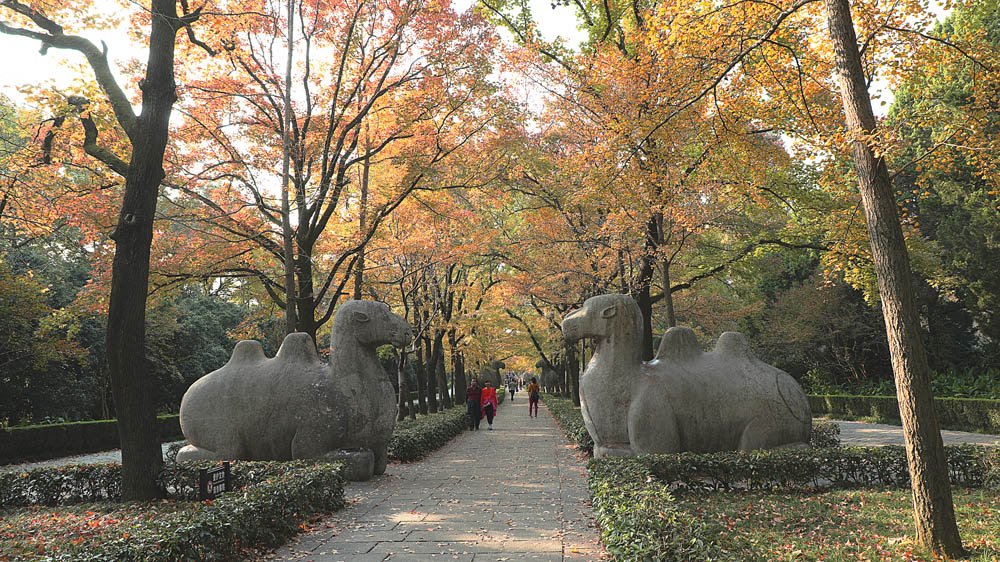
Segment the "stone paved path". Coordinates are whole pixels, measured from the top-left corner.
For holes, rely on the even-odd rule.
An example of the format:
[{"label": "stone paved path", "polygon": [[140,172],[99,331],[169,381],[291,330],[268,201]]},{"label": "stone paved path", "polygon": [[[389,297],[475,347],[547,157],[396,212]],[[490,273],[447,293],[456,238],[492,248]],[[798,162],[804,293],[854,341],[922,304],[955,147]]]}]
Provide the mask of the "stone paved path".
[{"label": "stone paved path", "polygon": [[[841,431],[841,441],[842,445],[861,446],[905,445],[901,426],[847,421],[828,420],[839,424]],[[946,430],[942,430],[941,434],[946,445],[965,443],[988,445],[994,445],[1000,443],[1000,436],[984,434]]]},{"label": "stone paved path", "polygon": [[539,407],[539,417],[528,419],[526,395],[520,394],[515,402],[502,403],[492,431],[486,429],[485,419],[479,431],[466,432],[416,464],[391,464],[386,474],[367,483],[349,483],[345,492],[350,504],[265,559],[310,562],[424,561],[428,560],[489,561],[593,561],[604,557],[590,513],[589,496],[586,486],[585,460],[570,446],[544,406]]},{"label": "stone paved path", "polygon": [[[61,466],[71,464],[107,463],[110,462],[121,463],[121,453],[120,449],[92,453],[88,453],[52,459],[47,460],[5,465],[0,465],[0,471],[5,470],[25,470],[38,467],[47,466]],[[161,445],[161,449],[165,457],[168,447],[175,442],[166,442]],[[175,443],[182,443],[185,441],[178,441]]]}]

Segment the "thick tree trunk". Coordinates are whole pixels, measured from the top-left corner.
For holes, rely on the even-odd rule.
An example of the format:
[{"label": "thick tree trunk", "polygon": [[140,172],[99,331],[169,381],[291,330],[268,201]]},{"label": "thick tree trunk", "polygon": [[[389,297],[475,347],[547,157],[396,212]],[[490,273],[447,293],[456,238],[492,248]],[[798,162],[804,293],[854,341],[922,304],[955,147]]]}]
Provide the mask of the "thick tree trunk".
[{"label": "thick tree trunk", "polygon": [[297,308],[296,331],[308,333],[315,344],[318,327],[316,321],[316,312],[317,304],[314,297],[314,289],[312,259],[313,248],[310,242],[306,239],[302,227],[299,232],[304,235],[297,240],[298,256],[296,260],[296,269],[298,285],[298,292],[296,300]]},{"label": "thick tree trunk", "polygon": [[464,395],[467,385],[464,369],[464,362],[461,353],[457,348],[457,342],[456,331],[453,329],[448,332],[448,342],[450,350],[453,372],[454,382],[455,404],[462,404],[465,400]]},{"label": "thick tree trunk", "polygon": [[443,330],[436,330],[433,346],[434,366],[434,370],[437,380],[437,384],[441,409],[451,408],[452,404],[448,389],[445,365],[444,348],[444,338],[447,333]]},{"label": "thick tree trunk", "polygon": [[666,259],[661,261],[661,277],[663,288],[663,295],[666,315],[666,319],[668,328],[677,326],[674,304],[672,297],[670,270],[670,261]]},{"label": "thick tree trunk", "polygon": [[142,111],[137,121],[121,210],[112,238],[115,242],[107,336],[108,361],[122,452],[122,495],[124,500],[144,500],[157,498],[162,494],[155,480],[162,464],[162,455],[156,429],[156,419],[147,378],[150,371],[145,354],[145,312],[148,293],[149,262],[154,218],[160,183],[164,177],[162,163],[168,136],[168,124],[176,94],[173,70],[176,13],[174,0],[154,0],[148,64],[142,87]]},{"label": "thick tree trunk", "polygon": [[635,284],[636,290],[635,298],[643,318],[642,358],[647,361],[653,359],[652,314],[652,301],[650,293],[654,271],[654,264],[655,240],[657,229],[657,219],[654,215],[647,223],[647,235],[643,250],[643,255],[640,261],[640,266]]},{"label": "thick tree trunk", "polygon": [[856,170],[870,238],[895,378],[911,481],[917,542],[937,553],[959,558],[965,554],[957,528],[945,454],[933,402],[929,373],[914,301],[908,255],[897,214],[896,202],[884,161],[876,156],[863,138],[875,131],[876,126],[862,68],[848,0],[825,0],[828,16],[829,30],[837,64],[838,78],[849,133],[854,137],[853,150]]}]

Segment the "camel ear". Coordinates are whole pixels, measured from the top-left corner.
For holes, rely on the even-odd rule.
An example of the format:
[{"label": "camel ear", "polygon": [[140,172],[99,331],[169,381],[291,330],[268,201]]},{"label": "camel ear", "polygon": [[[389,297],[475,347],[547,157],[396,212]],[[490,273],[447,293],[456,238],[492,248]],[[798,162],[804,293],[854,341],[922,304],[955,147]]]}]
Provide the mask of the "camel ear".
[{"label": "camel ear", "polygon": [[355,322],[362,323],[368,322],[370,319],[368,315],[362,312],[358,311],[353,311],[353,319]]},{"label": "camel ear", "polygon": [[601,312],[601,318],[610,318],[616,315],[616,306],[610,306],[606,308]]}]

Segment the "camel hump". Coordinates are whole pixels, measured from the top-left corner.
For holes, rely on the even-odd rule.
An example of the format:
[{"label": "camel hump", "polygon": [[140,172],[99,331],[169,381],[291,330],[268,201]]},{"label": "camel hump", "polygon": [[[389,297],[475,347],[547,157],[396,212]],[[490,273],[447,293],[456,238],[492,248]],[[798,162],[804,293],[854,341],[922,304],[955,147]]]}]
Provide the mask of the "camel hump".
[{"label": "camel hump", "polygon": [[241,340],[236,345],[233,351],[231,358],[226,365],[242,365],[255,363],[263,361],[267,359],[265,354],[259,341],[255,340]]},{"label": "camel hump", "polygon": [[701,355],[703,352],[693,331],[687,327],[671,327],[664,335],[658,348],[655,359],[660,360],[685,361],[694,359]]},{"label": "camel hump", "polygon": [[730,331],[722,334],[719,338],[714,349],[715,352],[729,356],[738,357],[755,357],[750,347],[748,340],[742,333]]},{"label": "camel hump", "polygon": [[301,332],[294,332],[286,336],[281,345],[274,359],[290,361],[318,362],[319,360],[312,338],[307,333]]}]

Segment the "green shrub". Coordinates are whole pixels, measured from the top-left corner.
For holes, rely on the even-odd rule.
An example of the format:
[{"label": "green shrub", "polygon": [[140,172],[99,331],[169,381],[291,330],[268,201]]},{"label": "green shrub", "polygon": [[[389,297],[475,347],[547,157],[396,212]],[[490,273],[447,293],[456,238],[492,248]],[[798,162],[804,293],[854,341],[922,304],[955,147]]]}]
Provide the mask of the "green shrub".
[{"label": "green shrub", "polygon": [[541,399],[565,434],[578,448],[592,455],[594,444],[593,440],[584,424],[580,408],[574,405],[571,399],[559,397],[553,394],[542,393]]},{"label": "green shrub", "polygon": [[[98,420],[6,428],[0,431],[0,463],[7,464],[115,449],[119,448],[119,435],[116,420]],[[178,415],[167,415],[157,417],[157,429],[159,437],[165,441],[173,440],[182,438]]]},{"label": "green shrub", "polygon": [[[236,489],[211,501],[201,502],[194,514],[189,510],[165,516],[118,539],[62,555],[52,560],[108,561],[129,560],[160,561],[193,560],[232,560],[244,548],[257,545],[277,546],[295,534],[302,519],[314,513],[330,512],[343,507],[344,463],[314,463],[306,461],[286,462],[233,462],[230,467]],[[0,490],[4,500],[0,507],[40,504],[51,505],[120,498],[120,464],[98,464],[40,468],[25,472],[0,472]],[[199,469],[213,462],[171,464],[160,473],[159,483],[176,500],[194,500],[197,496]]]},{"label": "green shrub", "polygon": [[588,468],[588,483],[592,499],[593,513],[600,527],[602,541],[615,560],[634,561],[670,561],[731,560],[713,540],[707,526],[678,510],[669,491],[669,486],[652,478],[646,466],[632,458],[608,457],[600,460],[592,460]]},{"label": "green shrub", "polygon": [[[595,517],[600,525],[602,540],[616,561],[685,561],[730,560],[734,557],[716,543],[716,534],[705,523],[678,509],[672,494],[698,490],[766,490],[787,491],[813,488],[818,485],[838,487],[907,488],[908,484],[905,450],[901,447],[855,448],[843,448],[741,452],[702,454],[689,453],[593,459],[588,463],[588,483]],[[952,482],[959,487],[1000,486],[1000,450],[989,447],[963,445],[946,447]]]},{"label": "green shrub", "polygon": [[[971,399],[963,398],[935,398],[935,409],[938,415],[939,423],[944,427],[989,433],[1000,433],[1000,400]],[[900,420],[898,402],[895,396],[810,395],[809,399],[813,415],[872,417],[890,420]]]},{"label": "green shrub", "polygon": [[420,459],[430,452],[439,448],[466,429],[468,423],[464,404],[436,414],[423,416],[401,428],[395,430],[388,446],[388,459],[404,462],[410,462]]},{"label": "green shrub", "polygon": [[813,420],[811,430],[810,446],[814,448],[827,448],[840,446],[841,442],[840,435],[841,431],[839,425],[835,423],[818,420]]}]

